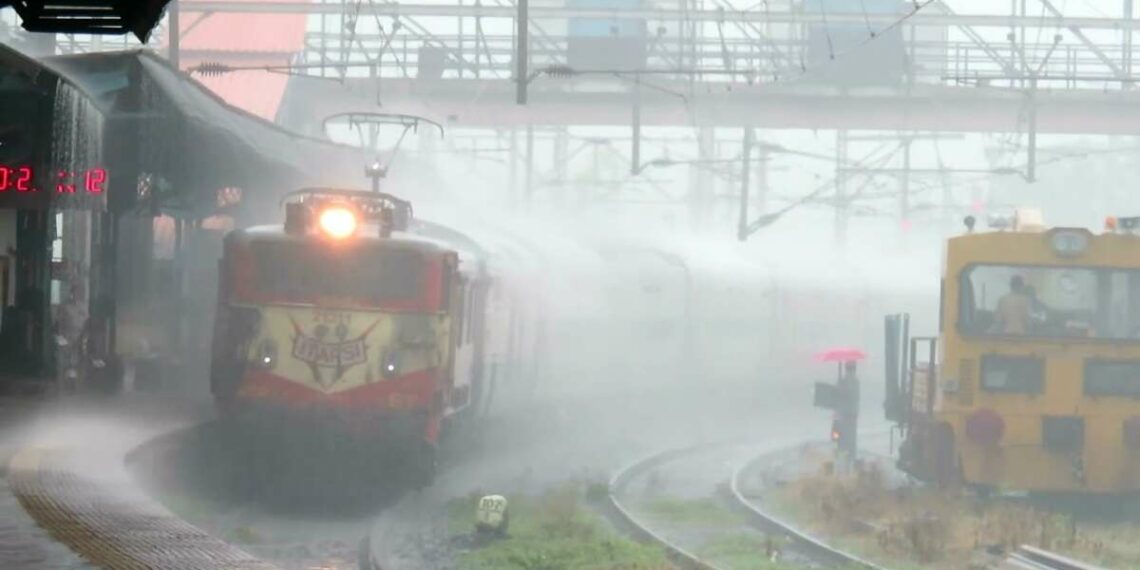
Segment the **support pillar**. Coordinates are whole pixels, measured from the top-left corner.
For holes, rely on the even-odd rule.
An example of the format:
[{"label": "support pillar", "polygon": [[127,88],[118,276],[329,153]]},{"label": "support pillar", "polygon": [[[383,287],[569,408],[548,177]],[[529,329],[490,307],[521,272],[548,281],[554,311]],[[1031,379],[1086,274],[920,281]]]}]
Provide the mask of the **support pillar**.
[{"label": "support pillar", "polygon": [[835,209],[834,235],[836,244],[842,247],[846,245],[849,216],[849,199],[846,189],[847,176],[843,168],[847,161],[848,133],[844,128],[836,132],[836,150],[835,201],[834,205]]},{"label": "support pillar", "polygon": [[171,65],[174,69],[180,69],[180,13],[179,0],[172,0],[168,5],[168,58]]},{"label": "support pillar", "polygon": [[564,204],[568,197],[566,190],[568,175],[568,127],[564,126],[556,127],[553,149],[553,160],[555,176],[555,185],[558,187],[556,204]]},{"label": "support pillar", "polygon": [[[1133,32],[1131,28],[1126,26],[1123,32],[1123,53],[1122,70],[1125,77],[1132,78],[1132,60]],[[1123,17],[1125,21],[1130,23],[1133,18],[1133,0],[1124,0]],[[1131,87],[1131,82],[1123,82],[1123,88],[1127,89]]]},{"label": "support pillar", "polygon": [[528,103],[528,60],[529,56],[528,51],[529,36],[528,27],[528,8],[529,0],[517,0],[518,11],[516,18],[517,29],[516,34],[516,101],[520,106]]},{"label": "support pillar", "polygon": [[940,174],[940,180],[942,189],[941,208],[941,228],[943,235],[950,235],[953,229],[953,205],[952,187],[949,175],[944,169]]},{"label": "support pillar", "polygon": [[740,208],[737,229],[737,241],[745,241],[747,237],[747,229],[749,220],[750,174],[752,168],[751,161],[751,156],[753,144],[753,131],[751,127],[744,127],[741,155],[741,167]]},{"label": "support pillar", "polygon": [[756,160],[753,167],[755,181],[753,185],[755,188],[753,192],[753,200],[754,204],[753,209],[758,215],[763,215],[767,213],[768,188],[768,161],[770,157],[766,146],[762,144],[755,149]]},{"label": "support pillar", "polygon": [[639,77],[635,79],[633,93],[632,115],[631,156],[631,162],[630,171],[631,175],[635,176],[639,174],[642,167],[640,155],[641,147],[641,94],[640,79]]},{"label": "support pillar", "polygon": [[509,207],[517,207],[521,201],[519,200],[518,178],[517,174],[519,153],[517,135],[517,129],[512,127],[509,132],[509,148],[508,171],[508,194],[507,202]]},{"label": "support pillar", "polygon": [[911,214],[910,197],[911,145],[912,147],[912,139],[906,136],[903,140],[903,166],[900,178],[899,201],[899,212],[901,228],[905,231],[910,223]]},{"label": "support pillar", "polygon": [[1030,79],[1029,102],[1028,155],[1026,178],[1029,183],[1036,182],[1037,137],[1037,113],[1036,90],[1037,86],[1036,79]]},{"label": "support pillar", "polygon": [[602,179],[600,157],[600,144],[594,143],[591,150],[591,177],[593,184],[588,186],[580,187],[577,193],[582,207],[586,207],[590,201],[592,201],[599,192],[597,190],[600,186]]},{"label": "support pillar", "polygon": [[[703,229],[707,221],[708,204],[709,196],[712,192],[714,182],[708,170],[697,165],[689,165],[690,177],[689,199],[690,225],[695,230]],[[714,154],[715,130],[711,127],[700,127],[698,134],[698,160],[703,161],[709,160]]]},{"label": "support pillar", "polygon": [[534,138],[533,125],[527,124],[526,128],[525,155],[525,176],[524,180],[525,190],[525,202],[528,209],[532,206],[534,188],[533,177],[534,155]]}]

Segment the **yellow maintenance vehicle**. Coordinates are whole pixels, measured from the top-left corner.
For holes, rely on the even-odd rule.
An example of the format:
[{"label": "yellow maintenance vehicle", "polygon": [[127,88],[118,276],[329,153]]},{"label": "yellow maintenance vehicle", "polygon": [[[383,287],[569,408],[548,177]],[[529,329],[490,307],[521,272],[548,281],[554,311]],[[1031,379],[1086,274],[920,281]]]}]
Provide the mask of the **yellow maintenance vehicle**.
[{"label": "yellow maintenance vehicle", "polygon": [[910,338],[907,315],[887,316],[886,415],[902,432],[897,461],[902,469],[918,479],[941,484],[965,484],[985,491],[1061,493],[1129,493],[1140,488],[1140,218],[1109,218],[1100,234],[1084,228],[1044,227],[1038,213],[1021,209],[1012,216],[991,219],[989,231],[974,231],[975,219],[966,217],[966,232],[948,240],[945,251],[938,336]]}]

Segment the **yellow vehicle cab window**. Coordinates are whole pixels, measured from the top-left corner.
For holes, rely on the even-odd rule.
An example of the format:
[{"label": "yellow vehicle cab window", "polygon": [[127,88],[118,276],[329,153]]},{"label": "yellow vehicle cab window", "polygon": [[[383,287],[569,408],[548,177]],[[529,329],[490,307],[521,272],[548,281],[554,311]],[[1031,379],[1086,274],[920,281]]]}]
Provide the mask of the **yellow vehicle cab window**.
[{"label": "yellow vehicle cab window", "polygon": [[981,264],[968,267],[961,273],[959,331],[965,336],[1028,336],[1041,338],[1140,339],[1140,270],[1068,266],[1038,266]]}]

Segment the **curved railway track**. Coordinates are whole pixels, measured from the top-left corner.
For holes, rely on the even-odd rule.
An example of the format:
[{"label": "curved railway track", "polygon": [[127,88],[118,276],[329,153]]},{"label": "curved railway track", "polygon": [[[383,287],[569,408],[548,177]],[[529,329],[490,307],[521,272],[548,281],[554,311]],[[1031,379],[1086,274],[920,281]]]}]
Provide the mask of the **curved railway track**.
[{"label": "curved railway track", "polygon": [[639,538],[660,545],[666,552],[667,557],[682,570],[720,570],[719,568],[702,560],[695,554],[676,544],[652,529],[633,513],[632,509],[623,504],[618,497],[628,486],[633,479],[675,458],[707,448],[707,446],[694,446],[657,453],[627,466],[614,474],[609,482],[608,505],[615,517],[624,529]]},{"label": "curved railway track", "polygon": [[733,473],[730,482],[729,491],[733,499],[739,507],[748,517],[751,524],[768,532],[785,537],[800,551],[813,559],[822,561],[830,565],[848,568],[863,568],[869,570],[885,570],[885,568],[827,544],[804,532],[789,522],[781,519],[746,497],[741,490],[742,482],[745,476],[756,469],[769,458],[771,454],[757,457],[745,463]]},{"label": "curved railway track", "polygon": [[1010,555],[1003,565],[1001,570],[1104,570],[1104,569],[1031,546],[1023,545]]},{"label": "curved railway track", "polygon": [[[736,507],[744,510],[748,528],[759,537],[787,537],[790,548],[784,548],[785,560],[798,562],[809,568],[864,568],[870,570],[885,570],[880,567],[825,544],[805,534],[789,524],[765,513],[740,494],[738,478],[746,469],[753,468],[762,459],[771,457],[775,452],[772,448],[734,443],[716,443],[668,450],[654,454],[630,464],[613,475],[609,483],[608,506],[612,516],[625,530],[641,539],[660,545],[674,564],[684,570],[730,570],[700,555],[694,547],[654,526],[628,498],[634,482],[671,466],[692,469],[692,462],[701,461],[708,479],[704,481],[707,494],[724,495],[723,484],[726,478],[730,478],[728,494]],[[747,457],[742,468],[721,471],[715,463],[709,460],[710,456],[732,460]]]},{"label": "curved railway track", "polygon": [[[845,568],[861,568],[869,570],[886,570],[886,568],[829,545],[799,529],[793,524],[775,515],[753,500],[748,498],[743,491],[743,481],[766,463],[771,463],[774,457],[782,453],[777,452],[760,455],[742,464],[732,475],[729,486],[729,494],[741,511],[745,513],[752,525],[774,535],[782,536],[795,546],[796,550],[811,559],[833,566]],[[1106,570],[1096,566],[1028,545],[1023,545],[1012,552],[1005,561],[998,564],[995,570]]]}]

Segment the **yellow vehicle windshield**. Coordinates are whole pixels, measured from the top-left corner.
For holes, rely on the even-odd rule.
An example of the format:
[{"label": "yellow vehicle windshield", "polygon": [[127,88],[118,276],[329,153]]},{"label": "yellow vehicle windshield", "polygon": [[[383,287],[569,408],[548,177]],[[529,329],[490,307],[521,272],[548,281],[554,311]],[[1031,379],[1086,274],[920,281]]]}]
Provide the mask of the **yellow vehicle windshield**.
[{"label": "yellow vehicle windshield", "polygon": [[1119,341],[1140,341],[1140,270],[1078,266],[1037,266],[990,264],[976,264],[962,270],[959,327],[963,336],[1023,336],[1058,339],[1095,339]]}]

